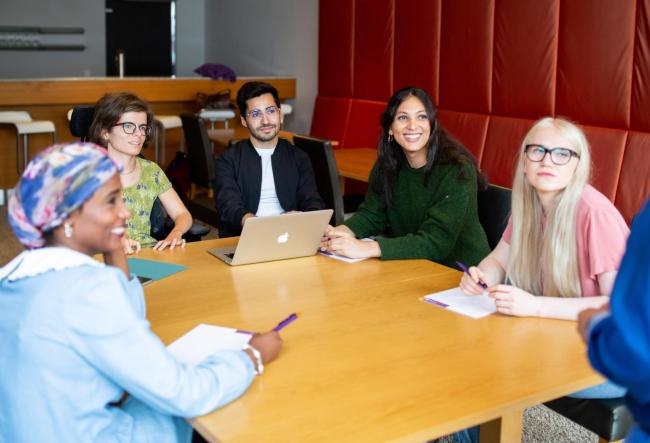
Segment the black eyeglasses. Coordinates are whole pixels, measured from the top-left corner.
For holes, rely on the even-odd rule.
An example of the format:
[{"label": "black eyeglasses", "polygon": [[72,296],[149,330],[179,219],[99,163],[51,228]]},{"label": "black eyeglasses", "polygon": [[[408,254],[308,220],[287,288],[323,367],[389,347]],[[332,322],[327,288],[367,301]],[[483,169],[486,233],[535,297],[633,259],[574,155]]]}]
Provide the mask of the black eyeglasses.
[{"label": "black eyeglasses", "polygon": [[273,117],[279,110],[279,108],[275,106],[269,106],[263,111],[259,109],[254,109],[246,113],[247,116],[255,120],[257,120],[261,118],[263,114],[265,114],[269,117]]},{"label": "black eyeglasses", "polygon": [[147,125],[142,125],[138,126],[131,122],[125,122],[121,123],[118,123],[112,126],[121,126],[125,134],[131,135],[135,134],[137,128],[141,132],[139,133],[145,136],[149,136],[152,131],[152,127]]},{"label": "black eyeglasses", "polygon": [[525,154],[530,161],[537,162],[542,162],[548,152],[552,162],[557,165],[565,165],[570,161],[572,157],[580,158],[580,155],[571,149],[561,147],[551,148],[546,148],[545,146],[536,144],[529,144],[525,146]]}]

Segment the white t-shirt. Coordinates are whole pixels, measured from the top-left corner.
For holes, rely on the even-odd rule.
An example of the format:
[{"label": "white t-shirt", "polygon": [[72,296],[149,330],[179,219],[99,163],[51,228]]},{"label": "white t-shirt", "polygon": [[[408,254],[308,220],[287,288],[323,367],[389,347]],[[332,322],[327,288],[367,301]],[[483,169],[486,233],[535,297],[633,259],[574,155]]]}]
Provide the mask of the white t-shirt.
[{"label": "white t-shirt", "polygon": [[264,216],[278,215],[283,213],[284,211],[280,204],[276,193],[271,158],[276,148],[270,149],[262,149],[254,148],[261,157],[262,167],[262,174],[260,198],[258,209],[255,215],[259,217]]}]

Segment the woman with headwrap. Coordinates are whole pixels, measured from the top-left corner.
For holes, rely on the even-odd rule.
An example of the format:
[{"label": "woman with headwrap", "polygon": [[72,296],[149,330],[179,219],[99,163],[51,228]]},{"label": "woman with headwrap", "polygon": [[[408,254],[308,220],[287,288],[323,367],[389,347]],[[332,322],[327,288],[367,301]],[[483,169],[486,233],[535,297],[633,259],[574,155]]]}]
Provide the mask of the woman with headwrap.
[{"label": "woman with headwrap", "polygon": [[[138,280],[129,274],[121,242],[129,212],[124,206],[117,166],[101,147],[91,144],[53,145],[39,154],[28,165],[9,202],[9,221],[20,242],[29,248],[0,270],[0,441],[131,442],[190,442],[192,429],[180,418],[202,415],[240,396],[250,384],[260,361],[269,361],[277,356],[282,341],[275,332],[254,335],[250,343],[261,355],[252,350],[220,352],[209,357],[195,368],[177,361],[150,330],[146,320],[143,292]],[[103,252],[105,265],[96,261],[91,256]]]}]

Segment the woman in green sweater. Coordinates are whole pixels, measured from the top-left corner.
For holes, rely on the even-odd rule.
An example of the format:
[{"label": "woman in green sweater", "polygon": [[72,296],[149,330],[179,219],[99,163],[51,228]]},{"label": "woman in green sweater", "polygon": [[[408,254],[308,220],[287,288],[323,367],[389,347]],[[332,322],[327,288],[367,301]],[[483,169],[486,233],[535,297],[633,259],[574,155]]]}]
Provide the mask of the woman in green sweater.
[{"label": "woman in green sweater", "polygon": [[[378,158],[370,174],[369,188],[364,201],[350,219],[335,228],[328,227],[321,244],[323,250],[353,258],[379,257],[383,259],[406,259],[425,258],[449,266],[455,266],[455,260],[461,261],[469,266],[479,262],[489,251],[487,240],[478,218],[477,207],[477,189],[485,183],[473,156],[438,124],[433,103],[427,93],[420,88],[408,87],[396,92],[389,100],[380,120],[382,132],[378,145]],[[358,239],[383,234],[374,241],[362,241]]]}]

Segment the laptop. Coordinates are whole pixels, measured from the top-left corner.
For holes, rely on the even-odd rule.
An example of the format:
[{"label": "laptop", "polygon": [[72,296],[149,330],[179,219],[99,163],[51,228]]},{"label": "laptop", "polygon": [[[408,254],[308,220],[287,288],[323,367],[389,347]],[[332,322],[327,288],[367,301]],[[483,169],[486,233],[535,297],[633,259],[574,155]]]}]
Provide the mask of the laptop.
[{"label": "laptop", "polygon": [[322,236],[331,218],[333,210],[331,209],[315,211],[291,213],[274,216],[248,218],[245,222],[238,243],[234,246],[223,248],[212,248],[207,251],[220,259],[233,266],[314,255],[318,250]]}]

